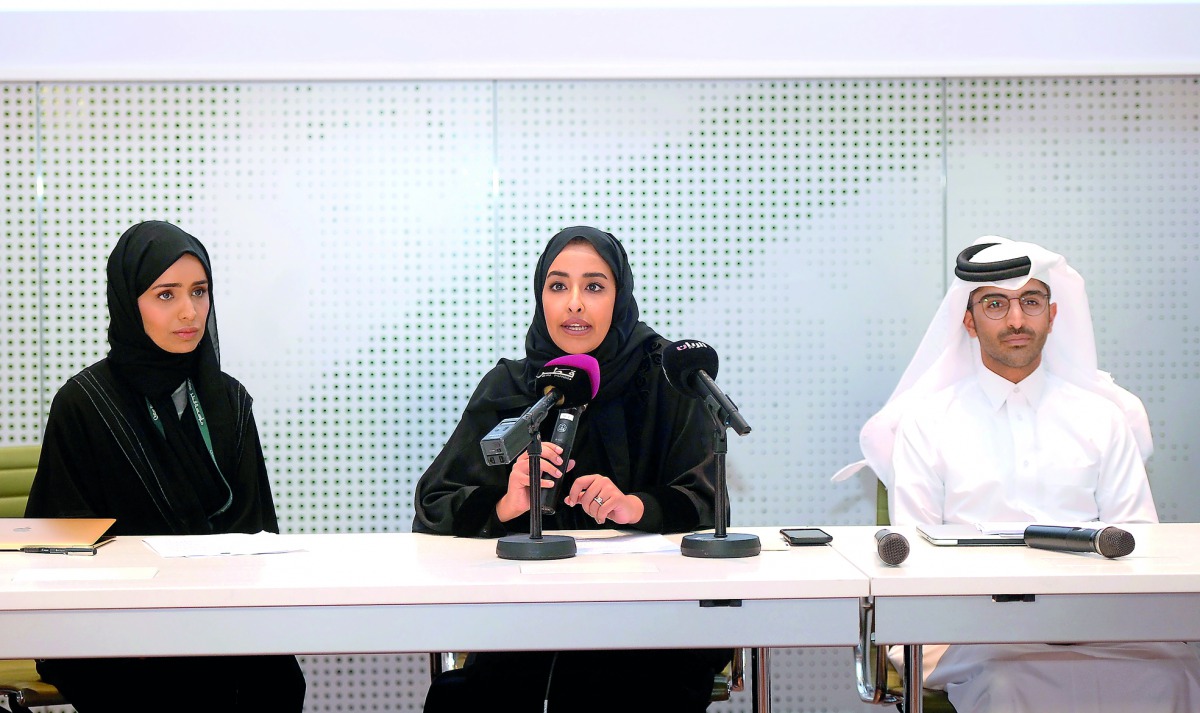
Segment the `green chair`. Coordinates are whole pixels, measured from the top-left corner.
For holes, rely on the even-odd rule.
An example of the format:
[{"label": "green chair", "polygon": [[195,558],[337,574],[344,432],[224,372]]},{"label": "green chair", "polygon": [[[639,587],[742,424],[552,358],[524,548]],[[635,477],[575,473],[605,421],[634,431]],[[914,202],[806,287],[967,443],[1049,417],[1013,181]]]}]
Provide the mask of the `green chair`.
[{"label": "green chair", "polygon": [[[29,713],[29,707],[68,705],[67,701],[55,687],[41,680],[36,670],[33,660],[0,660],[0,701],[5,702],[12,713]],[[0,446],[0,517],[19,517],[23,516],[39,458],[40,446]]]},{"label": "green chair", "polygon": [[40,454],[40,445],[0,447],[0,517],[23,517]]}]

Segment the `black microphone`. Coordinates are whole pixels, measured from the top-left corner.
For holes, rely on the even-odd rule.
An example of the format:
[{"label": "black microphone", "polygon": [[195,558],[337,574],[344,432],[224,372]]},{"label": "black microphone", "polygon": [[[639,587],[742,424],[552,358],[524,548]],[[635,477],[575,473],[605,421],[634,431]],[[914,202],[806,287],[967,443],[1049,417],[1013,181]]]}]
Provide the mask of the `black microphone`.
[{"label": "black microphone", "polygon": [[[564,474],[569,465],[573,442],[579,423],[579,419],[587,408],[585,404],[574,408],[561,409],[551,435],[551,442],[562,448],[562,462],[561,469]],[[542,489],[542,497],[541,508],[543,513],[549,515],[555,515],[559,490],[563,477],[553,479],[553,486]]]},{"label": "black microphone", "polygon": [[599,365],[595,358],[587,354],[574,354],[550,360],[535,378],[535,389],[544,395],[519,417],[503,420],[480,440],[480,445],[487,465],[502,465],[510,463],[527,448],[532,438],[532,430],[538,428],[552,407],[572,408],[586,404],[596,395],[599,385]]},{"label": "black microphone", "polygon": [[725,420],[725,425],[732,428],[739,435],[746,435],[752,429],[738,411],[737,406],[729,399],[715,382],[719,362],[716,351],[705,343],[695,340],[684,340],[670,344],[663,353],[662,365],[668,382],[681,393],[706,401],[712,399],[719,408]]},{"label": "black microphone", "polygon": [[908,541],[902,534],[886,529],[881,529],[874,534],[877,541],[877,555],[884,564],[891,566],[895,566],[905,561],[911,550]]},{"label": "black microphone", "polygon": [[1118,558],[1129,554],[1135,549],[1135,540],[1132,534],[1119,528],[1110,526],[1100,529],[1096,529],[1068,526],[1040,525],[1028,525],[1024,532],[1024,541],[1027,546],[1040,549],[1071,552],[1098,553],[1107,558]]}]

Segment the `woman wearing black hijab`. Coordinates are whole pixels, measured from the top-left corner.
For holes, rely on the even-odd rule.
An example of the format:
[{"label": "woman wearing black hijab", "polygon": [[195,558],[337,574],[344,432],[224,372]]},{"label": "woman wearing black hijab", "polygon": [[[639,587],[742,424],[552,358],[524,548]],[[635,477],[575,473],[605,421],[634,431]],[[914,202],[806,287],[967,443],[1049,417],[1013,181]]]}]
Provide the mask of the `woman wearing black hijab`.
[{"label": "woman wearing black hijab", "polygon": [[[209,256],[200,241],[171,224],[154,221],[137,224],[121,236],[107,262],[110,354],[65,382],[53,401],[26,512],[28,517],[112,517],[117,520],[107,534],[140,536],[279,531],[249,394],[239,382],[221,372]],[[78,711],[302,711],[305,689],[303,674],[294,656],[47,660],[37,663],[42,678],[58,687]],[[130,687],[138,691],[133,697],[121,692]]]},{"label": "woman wearing black hijab", "polygon": [[[623,526],[650,532],[680,532],[713,527],[715,469],[711,440],[712,424],[699,401],[682,396],[667,383],[661,367],[661,352],[667,342],[639,319],[632,274],[623,246],[611,235],[586,226],[565,229],[552,238],[538,261],[534,276],[535,312],[526,337],[526,358],[519,360],[502,359],[480,382],[451,438],[417,484],[414,531],[473,537],[495,537],[528,531],[528,459],[523,454],[511,466],[487,466],[478,442],[502,419],[518,415],[536,400],[534,377],[547,361],[568,354],[589,353],[600,364],[600,389],[579,421],[570,464],[561,464],[561,449],[549,441],[554,418],[543,422],[543,477],[562,477],[563,505],[544,519],[545,529],[578,529]],[[548,699],[550,710],[704,711],[708,706],[714,674],[728,661],[729,651],[655,651],[480,653],[463,670],[443,675],[431,688],[425,712],[483,709],[540,711]],[[619,700],[595,693],[597,683],[616,689]]]}]

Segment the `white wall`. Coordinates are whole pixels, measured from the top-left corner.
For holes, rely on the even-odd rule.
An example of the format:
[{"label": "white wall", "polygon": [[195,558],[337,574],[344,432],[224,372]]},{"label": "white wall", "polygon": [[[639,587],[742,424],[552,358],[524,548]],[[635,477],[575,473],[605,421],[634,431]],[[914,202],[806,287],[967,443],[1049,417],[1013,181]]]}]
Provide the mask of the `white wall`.
[{"label": "white wall", "polygon": [[499,79],[844,78],[1108,75],[1179,75],[1200,73],[1200,4],[1193,2],[909,2],[878,0],[871,2],[581,2],[268,2],[112,2],[99,4],[65,0],[9,1],[0,7],[0,81]]}]

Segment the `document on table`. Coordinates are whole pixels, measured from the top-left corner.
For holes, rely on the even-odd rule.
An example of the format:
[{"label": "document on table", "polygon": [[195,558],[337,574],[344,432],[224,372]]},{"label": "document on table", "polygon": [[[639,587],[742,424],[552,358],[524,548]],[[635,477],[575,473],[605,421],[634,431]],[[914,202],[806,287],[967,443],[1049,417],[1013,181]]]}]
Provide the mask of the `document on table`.
[{"label": "document on table", "polygon": [[595,536],[589,535],[579,535],[575,536],[578,555],[595,554],[624,554],[662,552],[677,552],[681,549],[678,544],[659,534],[613,534],[598,532]]},{"label": "document on table", "polygon": [[238,555],[272,554],[304,551],[292,538],[264,531],[255,534],[235,533],[208,535],[162,536],[143,537],[143,542],[162,557],[192,557]]}]

